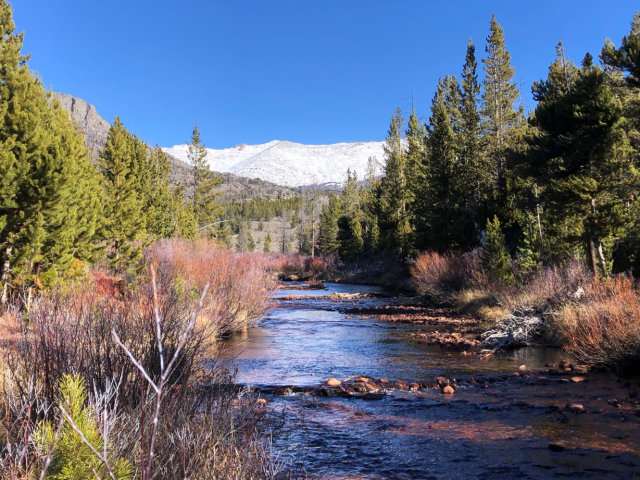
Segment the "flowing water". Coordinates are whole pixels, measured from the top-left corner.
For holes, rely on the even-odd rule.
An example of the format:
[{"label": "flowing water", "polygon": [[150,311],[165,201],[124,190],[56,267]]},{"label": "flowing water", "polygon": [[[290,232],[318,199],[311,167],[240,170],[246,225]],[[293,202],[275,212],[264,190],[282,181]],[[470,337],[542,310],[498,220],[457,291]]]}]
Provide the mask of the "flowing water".
[{"label": "flowing water", "polygon": [[[325,291],[280,290],[275,297],[313,295],[313,300],[280,301],[261,324],[227,340],[227,355],[236,365],[240,382],[271,388],[320,385],[331,377],[342,379],[359,376],[381,379],[433,382],[440,376],[459,381],[455,395],[443,395],[437,388],[390,392],[379,401],[365,401],[362,396],[324,397],[306,393],[287,396],[266,395],[277,409],[283,409],[291,427],[288,437],[279,440],[310,474],[323,474],[325,478],[380,479],[465,478],[477,479],[562,478],[617,479],[640,478],[640,423],[637,380],[629,384],[604,373],[588,373],[586,382],[574,383],[567,376],[551,377],[545,364],[557,364],[564,357],[560,349],[531,347],[484,359],[416,342],[413,334],[420,331],[420,326],[400,325],[343,314],[344,307],[394,303],[396,299],[331,300],[333,293],[375,293],[374,287],[328,284]],[[514,375],[520,365],[526,365],[526,375]],[[579,404],[584,408],[566,408],[567,404]]]}]

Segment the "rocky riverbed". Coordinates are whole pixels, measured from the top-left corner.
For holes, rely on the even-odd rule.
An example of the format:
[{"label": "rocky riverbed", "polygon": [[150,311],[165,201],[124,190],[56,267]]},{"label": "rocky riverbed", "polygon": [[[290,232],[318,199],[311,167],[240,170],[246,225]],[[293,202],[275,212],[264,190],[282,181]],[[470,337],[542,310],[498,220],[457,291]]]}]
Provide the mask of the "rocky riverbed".
[{"label": "rocky riverbed", "polygon": [[331,478],[357,479],[372,478],[408,479],[431,478],[575,478],[610,479],[640,478],[640,381],[619,379],[610,373],[575,364],[558,348],[532,347],[490,356],[475,353],[481,327],[474,319],[422,305],[413,305],[405,299],[388,298],[368,287],[329,285],[326,291],[313,291],[313,299],[287,299],[302,292],[281,289],[274,300],[275,308],[260,326],[227,340],[227,353],[239,370],[239,380],[250,385],[294,426],[286,437],[275,439],[277,446],[296,459],[307,472]]}]

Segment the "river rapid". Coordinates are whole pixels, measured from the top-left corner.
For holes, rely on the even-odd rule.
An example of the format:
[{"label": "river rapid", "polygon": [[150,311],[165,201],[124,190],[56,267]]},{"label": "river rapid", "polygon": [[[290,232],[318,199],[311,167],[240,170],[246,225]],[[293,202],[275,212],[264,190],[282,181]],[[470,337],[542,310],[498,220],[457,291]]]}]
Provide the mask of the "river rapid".
[{"label": "river rapid", "polygon": [[[326,290],[299,290],[302,285],[292,283],[274,295],[274,308],[259,325],[225,340],[225,357],[237,367],[239,382],[254,385],[287,420],[287,434],[275,439],[276,447],[284,450],[307,474],[339,479],[543,479],[547,478],[614,479],[640,478],[640,382],[620,380],[606,372],[592,372],[579,376],[557,368],[566,357],[559,348],[530,347],[486,358],[419,341],[420,332],[438,329],[437,318],[422,325],[395,323],[348,314],[355,309],[400,304],[407,300],[395,298],[343,298],[355,293],[376,294],[376,287],[326,284]],[[326,388],[329,377],[344,381],[340,387]],[[448,396],[442,393],[445,384],[456,391]]]}]

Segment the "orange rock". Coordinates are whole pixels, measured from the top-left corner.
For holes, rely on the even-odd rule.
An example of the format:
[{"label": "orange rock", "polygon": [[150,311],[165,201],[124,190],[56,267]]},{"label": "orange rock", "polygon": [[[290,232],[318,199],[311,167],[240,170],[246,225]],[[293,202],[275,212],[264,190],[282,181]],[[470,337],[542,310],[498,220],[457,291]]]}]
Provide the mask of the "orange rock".
[{"label": "orange rock", "polygon": [[527,368],[526,365],[521,365],[519,368],[520,371],[524,371],[528,369]]},{"label": "orange rock", "polygon": [[586,380],[585,377],[576,376],[571,378],[571,382],[576,383],[580,383],[585,381]]},{"label": "orange rock", "polygon": [[446,386],[442,389],[442,393],[446,395],[454,394],[455,392],[455,390],[450,386]]},{"label": "orange rock", "polygon": [[342,382],[338,380],[335,378],[331,378],[327,380],[326,384],[330,386],[340,386]]},{"label": "orange rock", "polygon": [[267,402],[267,400],[263,398],[259,398],[257,401],[258,404],[266,404]]}]

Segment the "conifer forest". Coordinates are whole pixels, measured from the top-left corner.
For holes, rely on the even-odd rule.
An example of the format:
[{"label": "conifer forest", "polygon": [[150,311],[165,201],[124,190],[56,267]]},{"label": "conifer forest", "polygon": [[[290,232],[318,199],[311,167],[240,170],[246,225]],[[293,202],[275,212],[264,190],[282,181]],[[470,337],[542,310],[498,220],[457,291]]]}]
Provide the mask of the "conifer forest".
[{"label": "conifer forest", "polygon": [[640,467],[640,201],[640,16],[636,12],[623,39],[605,39],[600,52],[568,52],[559,40],[554,60],[529,87],[536,106],[528,109],[499,15],[489,19],[486,39],[469,39],[458,72],[442,72],[437,84],[419,86],[434,91],[429,111],[398,108],[391,113],[381,156],[370,156],[365,177],[349,168],[342,183],[290,187],[216,171],[199,126],[186,133],[186,162],[144,139],[116,116],[95,152],[84,129],[46,83],[47,73],[34,71],[24,47],[26,34],[14,21],[14,11],[27,7],[0,1],[0,480],[302,479],[553,478],[561,476],[595,479],[637,478]]}]

